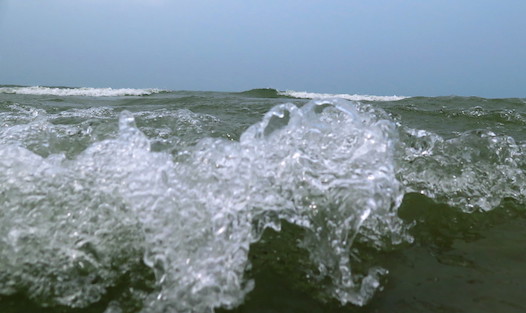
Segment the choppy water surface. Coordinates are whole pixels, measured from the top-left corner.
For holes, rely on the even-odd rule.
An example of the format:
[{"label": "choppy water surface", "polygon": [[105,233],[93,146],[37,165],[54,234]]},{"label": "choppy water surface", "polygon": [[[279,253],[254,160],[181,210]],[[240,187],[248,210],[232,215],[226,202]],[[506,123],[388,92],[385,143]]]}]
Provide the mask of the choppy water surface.
[{"label": "choppy water surface", "polygon": [[526,278],[525,213],[526,187],[526,101],[522,99],[493,99],[454,97],[429,98],[315,94],[259,89],[238,93],[198,92],[127,89],[62,88],[3,86],[0,91],[0,312],[11,312],[285,312],[523,312],[526,308],[520,292]]}]

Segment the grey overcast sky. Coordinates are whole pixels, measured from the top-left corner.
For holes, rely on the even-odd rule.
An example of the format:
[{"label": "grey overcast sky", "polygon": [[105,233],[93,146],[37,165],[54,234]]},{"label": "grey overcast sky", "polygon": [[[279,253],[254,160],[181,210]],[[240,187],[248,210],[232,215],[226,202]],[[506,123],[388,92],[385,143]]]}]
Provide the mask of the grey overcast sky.
[{"label": "grey overcast sky", "polygon": [[278,89],[317,92],[417,96],[456,95],[494,97],[526,97],[526,0],[520,0],[221,0],[0,0],[0,84],[134,88],[153,87],[177,90],[201,90],[236,91],[269,87]]}]

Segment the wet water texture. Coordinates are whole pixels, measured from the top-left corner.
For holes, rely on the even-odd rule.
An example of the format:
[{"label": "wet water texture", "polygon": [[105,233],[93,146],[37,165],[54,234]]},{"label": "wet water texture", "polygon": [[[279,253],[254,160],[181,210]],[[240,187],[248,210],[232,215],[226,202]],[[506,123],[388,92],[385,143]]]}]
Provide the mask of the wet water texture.
[{"label": "wet water texture", "polygon": [[523,312],[526,308],[520,294],[524,279],[526,207],[526,105],[523,99],[441,98],[402,98],[349,95],[337,100],[329,95],[258,89],[240,93],[174,92],[161,90],[23,87],[0,87],[0,312],[156,313],[173,312]]}]

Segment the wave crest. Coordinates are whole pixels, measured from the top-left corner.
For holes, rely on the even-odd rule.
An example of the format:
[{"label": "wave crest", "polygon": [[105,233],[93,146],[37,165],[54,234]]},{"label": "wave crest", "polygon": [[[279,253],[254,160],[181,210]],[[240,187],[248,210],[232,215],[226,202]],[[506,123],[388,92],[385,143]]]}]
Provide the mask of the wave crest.
[{"label": "wave crest", "polygon": [[70,96],[79,96],[102,97],[131,96],[145,96],[162,92],[165,90],[157,89],[141,89],[123,88],[119,89],[107,88],[91,88],[87,87],[77,88],[53,87],[48,87],[33,86],[29,87],[0,87],[0,93],[9,94],[38,95]]},{"label": "wave crest", "polygon": [[396,101],[405,99],[410,97],[402,96],[381,96],[369,95],[347,94],[334,94],[320,93],[316,93],[301,91],[295,91],[290,90],[286,91],[278,91],[278,94],[284,96],[296,98],[309,99],[326,99],[337,98],[349,100],[354,101]]}]

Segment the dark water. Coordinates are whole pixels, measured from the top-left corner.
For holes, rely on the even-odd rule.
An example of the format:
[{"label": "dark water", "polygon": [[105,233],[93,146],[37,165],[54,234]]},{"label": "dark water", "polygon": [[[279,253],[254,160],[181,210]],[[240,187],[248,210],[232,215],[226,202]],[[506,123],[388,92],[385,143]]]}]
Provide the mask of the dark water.
[{"label": "dark water", "polygon": [[526,100],[465,97],[388,97],[338,95],[342,100],[326,95],[259,89],[236,93],[120,89],[59,88],[3,86],[0,91],[0,312],[366,312],[526,312],[522,291],[526,277],[526,226]]}]

